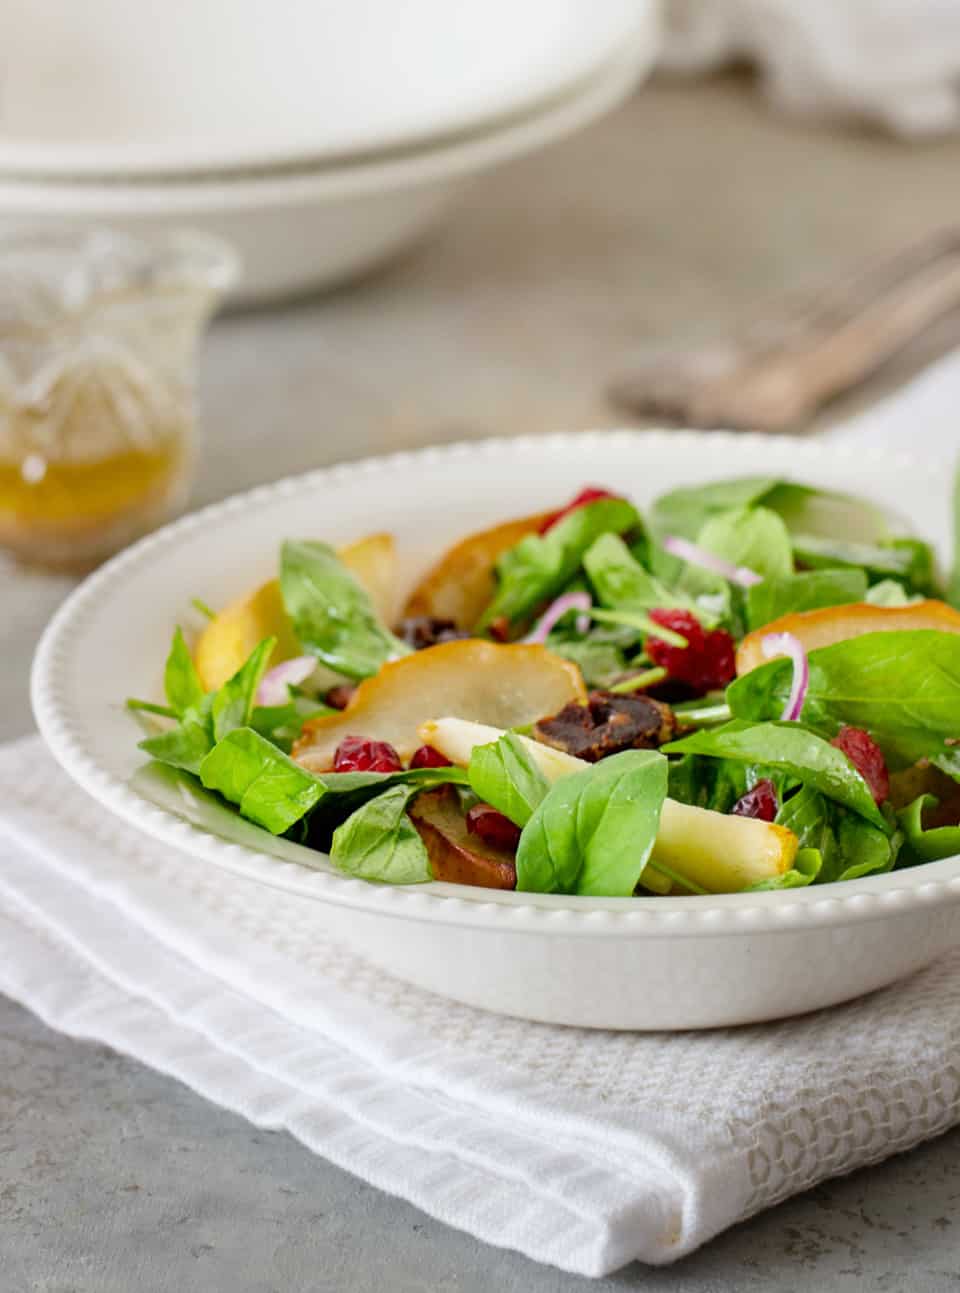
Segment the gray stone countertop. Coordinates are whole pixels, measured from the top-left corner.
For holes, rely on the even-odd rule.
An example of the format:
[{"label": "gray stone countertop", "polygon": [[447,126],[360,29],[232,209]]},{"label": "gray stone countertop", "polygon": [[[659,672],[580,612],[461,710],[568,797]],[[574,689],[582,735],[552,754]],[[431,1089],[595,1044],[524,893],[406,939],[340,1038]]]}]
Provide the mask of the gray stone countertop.
[{"label": "gray stone countertop", "polygon": [[[872,135],[818,132],[774,121],[736,80],[699,86],[653,85],[620,111],[580,136],[479,180],[465,206],[420,252],[348,291],[266,312],[234,315],[217,323],[203,355],[202,386],[206,445],[194,502],[203,503],[256,483],[343,458],[461,438],[623,423],[605,393],[639,348],[667,340],[722,333],[783,292],[823,282],[854,260],[939,228],[957,213],[960,139],[908,148]],[[200,1289],[216,1293],[523,1290],[628,1289],[708,1293],[755,1289],[935,1292],[960,1287],[960,1131],[869,1171],[821,1187],[740,1227],[669,1271],[635,1267],[592,1284],[474,1242],[320,1161],[286,1135],[264,1133],[124,1057],[53,1034],[13,1003],[0,1002],[0,1293],[148,1293]],[[70,581],[1,571],[3,669],[0,675],[0,737],[31,729],[25,682],[33,643]],[[884,392],[960,336],[954,318],[934,330],[830,416]]]}]

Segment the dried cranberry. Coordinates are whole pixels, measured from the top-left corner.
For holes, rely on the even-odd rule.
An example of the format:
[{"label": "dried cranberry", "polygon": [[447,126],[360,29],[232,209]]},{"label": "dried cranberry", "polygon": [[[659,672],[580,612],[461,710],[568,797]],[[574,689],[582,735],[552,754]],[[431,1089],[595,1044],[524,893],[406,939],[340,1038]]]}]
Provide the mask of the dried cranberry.
[{"label": "dried cranberry", "polygon": [[411,769],[422,768],[434,768],[451,766],[451,761],[433,747],[429,745],[423,745],[416,750],[411,758],[409,765]]},{"label": "dried cranberry", "polygon": [[622,497],[601,487],[586,487],[570,502],[561,509],[549,515],[540,525],[539,530],[540,535],[547,533],[556,524],[570,513],[590,503],[604,499],[618,499]]},{"label": "dried cranberry", "polygon": [[775,820],[779,808],[777,792],[773,782],[768,779],[762,779],[749,791],[740,798],[731,810],[731,814],[771,822]]},{"label": "dried cranberry", "polygon": [[339,684],[330,688],[325,695],[325,703],[336,710],[346,710],[356,691],[356,686],[351,684]]},{"label": "dried cranberry", "polygon": [[510,631],[510,623],[506,616],[499,616],[490,623],[487,630],[488,634],[493,641],[504,643],[509,641]]},{"label": "dried cranberry", "polygon": [[867,783],[877,804],[881,804],[889,797],[890,789],[889,775],[884,756],[880,748],[870,735],[862,729],[846,725],[831,743],[844,753]]},{"label": "dried cranberry", "polygon": [[519,842],[521,831],[519,827],[504,815],[488,804],[481,802],[469,809],[466,815],[466,824],[469,831],[477,835],[486,843],[492,846],[508,850],[515,850]]},{"label": "dried cranberry", "polygon": [[402,770],[403,766],[398,754],[392,745],[386,742],[373,740],[358,736],[349,735],[344,738],[337,747],[334,757],[334,771],[339,772],[367,771],[380,772],[392,772]]},{"label": "dried cranberry", "polygon": [[647,639],[646,650],[653,663],[666,669],[671,679],[687,684],[700,694],[727,686],[734,678],[736,671],[734,638],[725,630],[720,628],[707,632],[693,614],[683,609],[656,609],[650,613],[650,620],[683,636],[688,644],[686,648],[671,645],[654,636]]}]

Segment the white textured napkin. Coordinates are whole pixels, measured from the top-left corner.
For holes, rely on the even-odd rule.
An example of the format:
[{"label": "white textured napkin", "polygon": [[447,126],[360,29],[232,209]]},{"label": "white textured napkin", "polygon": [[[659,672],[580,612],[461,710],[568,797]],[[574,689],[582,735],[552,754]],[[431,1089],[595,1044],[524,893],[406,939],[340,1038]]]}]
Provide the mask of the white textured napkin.
[{"label": "white textured napkin", "polygon": [[[0,749],[0,988],[65,1033],[104,1042],[184,1081],[205,1096],[265,1127],[287,1129],[317,1153],[455,1227],[571,1271],[598,1276],[632,1260],[671,1262],[734,1223],[831,1175],[879,1160],[960,1123],[960,954],[869,999],[782,1024],[681,1035],[604,1033],[524,1023],[451,1003],[396,982],[317,936],[302,899],[267,889],[152,841],[114,818],[68,781],[36,737]],[[833,434],[879,441],[890,437],[947,457],[960,445],[960,355],[935,365],[911,387]]]},{"label": "white textured napkin", "polygon": [[492,1243],[581,1274],[600,1275],[632,1260],[668,1263],[735,1222],[822,1179],[902,1150],[960,1121],[960,955],[864,1001],[783,1024],[684,1035],[605,1033],[537,1025],[493,1016],[404,986],[316,937],[302,902],[156,844],[111,816],[70,783],[35,737],[0,749],[0,986],[60,1031],[106,1043],[184,1081],[198,1092],[267,1128],[286,1128],[316,1152],[447,1222]]}]

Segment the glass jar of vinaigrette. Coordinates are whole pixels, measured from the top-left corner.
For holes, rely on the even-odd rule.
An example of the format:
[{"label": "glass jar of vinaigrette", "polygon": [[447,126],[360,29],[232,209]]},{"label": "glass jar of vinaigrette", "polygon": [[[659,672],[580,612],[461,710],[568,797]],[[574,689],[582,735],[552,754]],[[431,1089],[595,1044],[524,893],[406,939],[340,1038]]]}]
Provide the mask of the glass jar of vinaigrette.
[{"label": "glass jar of vinaigrette", "polygon": [[106,230],[42,235],[13,234],[0,237],[0,544],[25,562],[65,570],[87,569],[162,522],[184,504],[191,483],[196,449],[195,367],[199,341],[212,314],[237,274],[236,260],[230,249],[213,238],[185,233],[142,239]]}]

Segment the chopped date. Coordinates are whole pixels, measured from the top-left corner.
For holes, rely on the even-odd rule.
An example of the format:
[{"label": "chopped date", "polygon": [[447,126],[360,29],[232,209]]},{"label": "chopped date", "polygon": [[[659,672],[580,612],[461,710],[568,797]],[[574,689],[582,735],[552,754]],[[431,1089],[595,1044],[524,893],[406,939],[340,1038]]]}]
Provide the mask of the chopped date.
[{"label": "chopped date", "polygon": [[415,650],[420,650],[447,642],[468,638],[470,634],[459,628],[454,620],[427,616],[417,616],[402,620],[396,630],[398,637]]},{"label": "chopped date", "polygon": [[586,706],[571,702],[555,715],[540,720],[534,727],[534,734],[541,742],[588,762],[595,762],[623,750],[656,748],[672,739],[676,731],[676,721],[671,707],[648,696],[610,693],[599,691],[591,694]]}]

